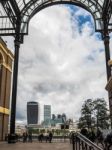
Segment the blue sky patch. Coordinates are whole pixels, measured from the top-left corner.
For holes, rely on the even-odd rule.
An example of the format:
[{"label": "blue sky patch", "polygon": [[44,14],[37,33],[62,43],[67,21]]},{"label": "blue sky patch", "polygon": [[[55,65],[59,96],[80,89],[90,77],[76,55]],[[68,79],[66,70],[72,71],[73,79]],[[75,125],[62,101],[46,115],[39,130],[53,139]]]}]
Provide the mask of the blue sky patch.
[{"label": "blue sky patch", "polygon": [[67,5],[67,7],[70,11],[71,15],[71,21],[75,23],[77,23],[75,21],[76,19],[79,27],[79,32],[81,32],[81,30],[84,24],[88,22],[89,22],[90,25],[93,29],[94,31],[94,23],[92,19],[92,17],[89,12],[87,15],[83,15],[83,13],[78,15],[77,16],[77,12],[81,9],[84,9],[77,6],[71,5]]}]

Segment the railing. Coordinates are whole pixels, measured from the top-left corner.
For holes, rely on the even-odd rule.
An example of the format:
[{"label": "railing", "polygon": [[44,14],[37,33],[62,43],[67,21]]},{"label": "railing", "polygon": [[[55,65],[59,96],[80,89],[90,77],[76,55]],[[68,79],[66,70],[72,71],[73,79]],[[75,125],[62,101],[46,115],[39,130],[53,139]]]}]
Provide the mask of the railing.
[{"label": "railing", "polygon": [[[58,142],[63,143],[65,142],[68,143],[70,142],[69,136],[53,136],[52,141],[52,142],[57,143],[55,142],[60,143]],[[34,135],[36,136],[32,136],[32,141],[38,141],[39,143],[38,135]],[[18,142],[22,142],[23,140],[23,136],[19,136],[17,139]],[[46,137],[44,136],[42,139],[43,142],[46,142]],[[30,141],[28,139],[27,137],[27,141]],[[48,142],[49,142],[49,138],[47,141]]]},{"label": "railing", "polygon": [[77,134],[74,134],[72,141],[73,146],[73,150],[104,150],[98,146],[87,138],[81,134],[79,133],[75,133]]}]

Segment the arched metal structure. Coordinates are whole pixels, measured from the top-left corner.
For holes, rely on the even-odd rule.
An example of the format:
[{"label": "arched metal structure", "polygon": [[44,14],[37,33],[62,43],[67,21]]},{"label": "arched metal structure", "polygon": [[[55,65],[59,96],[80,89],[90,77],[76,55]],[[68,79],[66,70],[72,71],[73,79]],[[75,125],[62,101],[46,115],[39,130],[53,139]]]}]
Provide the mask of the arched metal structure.
[{"label": "arched metal structure", "polygon": [[[28,27],[30,19],[38,12],[44,8],[45,8],[52,5],[59,4],[71,4],[79,6],[85,9],[91,13],[94,19],[95,25],[95,31],[101,33],[104,41],[105,49],[106,66],[107,72],[107,81],[111,75],[111,69],[109,65],[108,67],[108,62],[110,59],[109,40],[109,34],[112,30],[112,0],[0,0],[0,36],[14,36],[15,38],[15,57],[14,61],[13,78],[12,97],[12,107],[11,111],[10,130],[10,134],[14,134],[15,132],[15,122],[16,106],[17,84],[18,68],[19,50],[20,44],[24,42],[23,41],[24,35],[28,35]],[[112,114],[111,110],[112,106],[112,98],[111,93],[109,93],[109,96],[110,112],[112,116]],[[112,118],[111,116],[111,120],[112,120]]]},{"label": "arched metal structure", "polygon": [[17,32],[17,25],[19,22],[20,26],[20,33],[22,36],[28,34],[28,25],[29,21],[37,12],[46,7],[57,4],[65,4],[65,3],[69,4],[73,4],[81,7],[85,9],[91,13],[94,19],[95,23],[95,27],[96,31],[103,32],[103,31],[105,27],[105,24],[109,31],[110,29],[111,31],[112,25],[110,21],[112,8],[111,0],[0,0],[0,19],[1,17],[0,26],[0,34],[3,35],[15,35]]}]

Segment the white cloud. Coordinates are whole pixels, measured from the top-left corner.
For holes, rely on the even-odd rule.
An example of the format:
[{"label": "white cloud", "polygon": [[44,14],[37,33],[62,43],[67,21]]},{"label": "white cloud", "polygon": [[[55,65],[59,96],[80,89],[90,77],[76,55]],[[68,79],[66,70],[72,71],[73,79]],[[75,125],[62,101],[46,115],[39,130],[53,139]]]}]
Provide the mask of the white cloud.
[{"label": "white cloud", "polygon": [[[80,112],[81,106],[84,100],[88,98],[93,98],[104,97],[107,101],[107,92],[105,91],[106,79],[105,54],[102,50],[104,49],[103,42],[99,39],[97,37],[93,30],[92,26],[87,22],[82,26],[81,32],[79,32],[78,20],[78,16],[83,13],[85,17],[88,13],[80,8],[73,16],[72,16],[69,9],[63,6],[54,6],[43,10],[40,12],[31,20],[29,30],[29,36],[25,37],[24,43],[21,47],[20,54],[19,73],[18,84],[17,110],[18,121],[21,117],[21,119],[26,120],[26,107],[27,101],[38,101],[41,105],[47,104],[51,104],[52,109],[52,113],[66,113],[68,117],[72,117],[76,119],[80,116]],[[42,114],[42,106],[41,108],[41,116]],[[71,19],[71,16],[76,18]]]}]

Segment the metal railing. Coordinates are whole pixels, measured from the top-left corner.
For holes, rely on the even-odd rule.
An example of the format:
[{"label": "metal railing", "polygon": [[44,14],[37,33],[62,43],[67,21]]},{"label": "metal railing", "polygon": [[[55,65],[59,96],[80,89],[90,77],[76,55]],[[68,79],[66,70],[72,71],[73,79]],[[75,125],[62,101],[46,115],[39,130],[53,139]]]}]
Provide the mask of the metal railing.
[{"label": "metal railing", "polygon": [[97,145],[81,134],[79,133],[77,133],[73,135],[72,143],[73,145],[73,150],[104,150],[101,148]]}]

